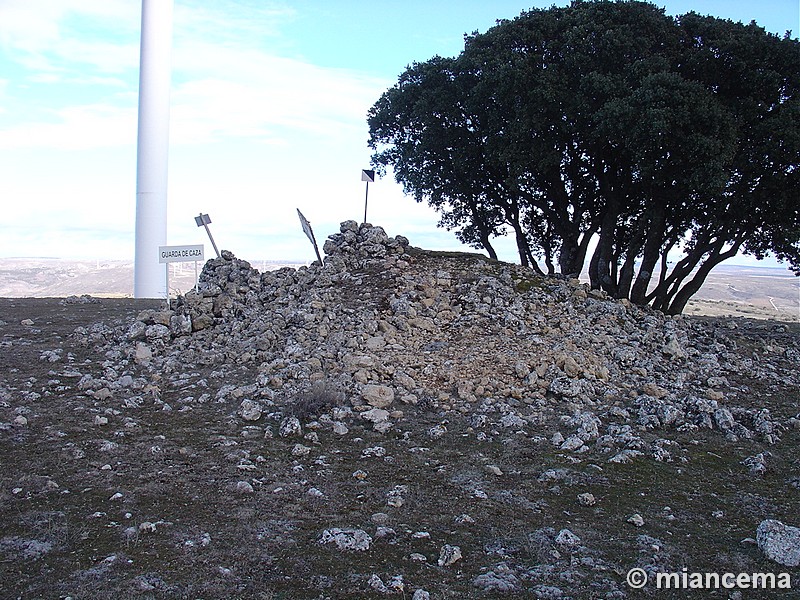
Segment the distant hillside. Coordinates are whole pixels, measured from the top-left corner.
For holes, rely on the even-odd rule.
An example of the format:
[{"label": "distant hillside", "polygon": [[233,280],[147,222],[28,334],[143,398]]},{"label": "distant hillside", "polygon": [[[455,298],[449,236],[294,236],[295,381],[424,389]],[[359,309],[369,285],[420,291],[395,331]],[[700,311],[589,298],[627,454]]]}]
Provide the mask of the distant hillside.
[{"label": "distant hillside", "polygon": [[[133,297],[134,262],[129,260],[100,260],[96,261],[47,258],[0,258],[0,297],[63,297],[87,294],[100,297]],[[187,291],[195,285],[194,263],[174,263],[169,266],[169,280],[170,292],[173,296]],[[296,267],[306,263],[278,261],[257,261],[252,265],[260,270],[273,270],[287,266]],[[198,264],[198,270],[202,270],[203,264]]]}]

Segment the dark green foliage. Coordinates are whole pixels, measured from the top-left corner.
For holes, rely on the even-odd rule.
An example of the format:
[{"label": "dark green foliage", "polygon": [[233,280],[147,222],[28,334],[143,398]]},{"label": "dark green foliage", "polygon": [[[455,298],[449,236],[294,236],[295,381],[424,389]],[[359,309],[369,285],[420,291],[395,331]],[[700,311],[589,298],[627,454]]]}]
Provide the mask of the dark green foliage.
[{"label": "dark green foliage", "polygon": [[457,58],[437,58],[411,65],[371,109],[369,119],[374,166],[384,171],[390,166],[398,182],[418,201],[426,201],[442,214],[440,225],[455,231],[460,239],[495,256],[490,239],[509,232],[515,236],[521,263],[543,272],[534,257],[542,257],[548,273],[578,274],[588,262],[592,287],[673,313],[680,313],[714,266],[742,251],[762,258],[768,251],[800,270],[800,45],[797,40],[766,33],[762,28],[689,13],[675,19],[651,3],[634,1],[575,1],[569,7],[533,10],[480,34],[467,35],[463,52]]}]

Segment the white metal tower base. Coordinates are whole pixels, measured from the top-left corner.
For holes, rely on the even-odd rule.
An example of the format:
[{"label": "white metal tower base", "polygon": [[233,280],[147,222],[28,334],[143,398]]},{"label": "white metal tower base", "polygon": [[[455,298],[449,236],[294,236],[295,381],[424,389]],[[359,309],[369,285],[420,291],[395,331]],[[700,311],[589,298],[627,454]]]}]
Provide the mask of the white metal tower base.
[{"label": "white metal tower base", "polygon": [[135,236],[134,298],[166,298],[168,293],[166,269],[159,263],[158,248],[167,244],[167,194],[172,28],[173,0],[142,0],[138,126],[136,218]]}]

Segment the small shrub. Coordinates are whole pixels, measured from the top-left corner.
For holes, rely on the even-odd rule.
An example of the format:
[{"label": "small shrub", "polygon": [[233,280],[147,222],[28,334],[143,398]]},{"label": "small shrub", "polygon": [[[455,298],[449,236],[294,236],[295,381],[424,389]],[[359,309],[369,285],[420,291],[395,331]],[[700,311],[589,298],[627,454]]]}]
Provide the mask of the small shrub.
[{"label": "small shrub", "polygon": [[342,404],[344,400],[344,394],[337,389],[331,384],[323,380],[313,382],[310,389],[300,394],[292,401],[287,406],[288,414],[296,417],[302,421],[325,414],[333,408]]}]

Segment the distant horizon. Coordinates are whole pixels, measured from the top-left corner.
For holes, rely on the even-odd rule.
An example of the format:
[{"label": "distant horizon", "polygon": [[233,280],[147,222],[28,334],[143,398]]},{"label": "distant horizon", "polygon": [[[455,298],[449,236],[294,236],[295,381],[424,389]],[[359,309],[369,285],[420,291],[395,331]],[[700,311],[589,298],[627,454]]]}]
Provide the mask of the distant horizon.
[{"label": "distant horizon", "polygon": [[[133,256],[128,258],[110,257],[69,257],[47,256],[0,256],[0,262],[7,260],[45,260],[88,263],[95,262],[116,262],[133,264],[134,260]],[[788,263],[775,263],[774,259],[768,258],[761,261],[754,259],[750,263],[734,262],[724,262],[716,266],[714,271],[733,267],[743,269],[766,269],[785,272],[788,277],[799,277],[792,272]],[[237,259],[244,260],[252,264],[261,263],[293,265],[305,266],[313,263],[316,259],[282,258],[250,258],[238,255],[234,252]],[[485,252],[468,248],[462,251],[488,256]],[[215,257],[209,256],[203,261],[197,261],[203,263]],[[510,264],[520,264],[513,261],[500,260]],[[187,261],[188,265],[193,261]]]}]

